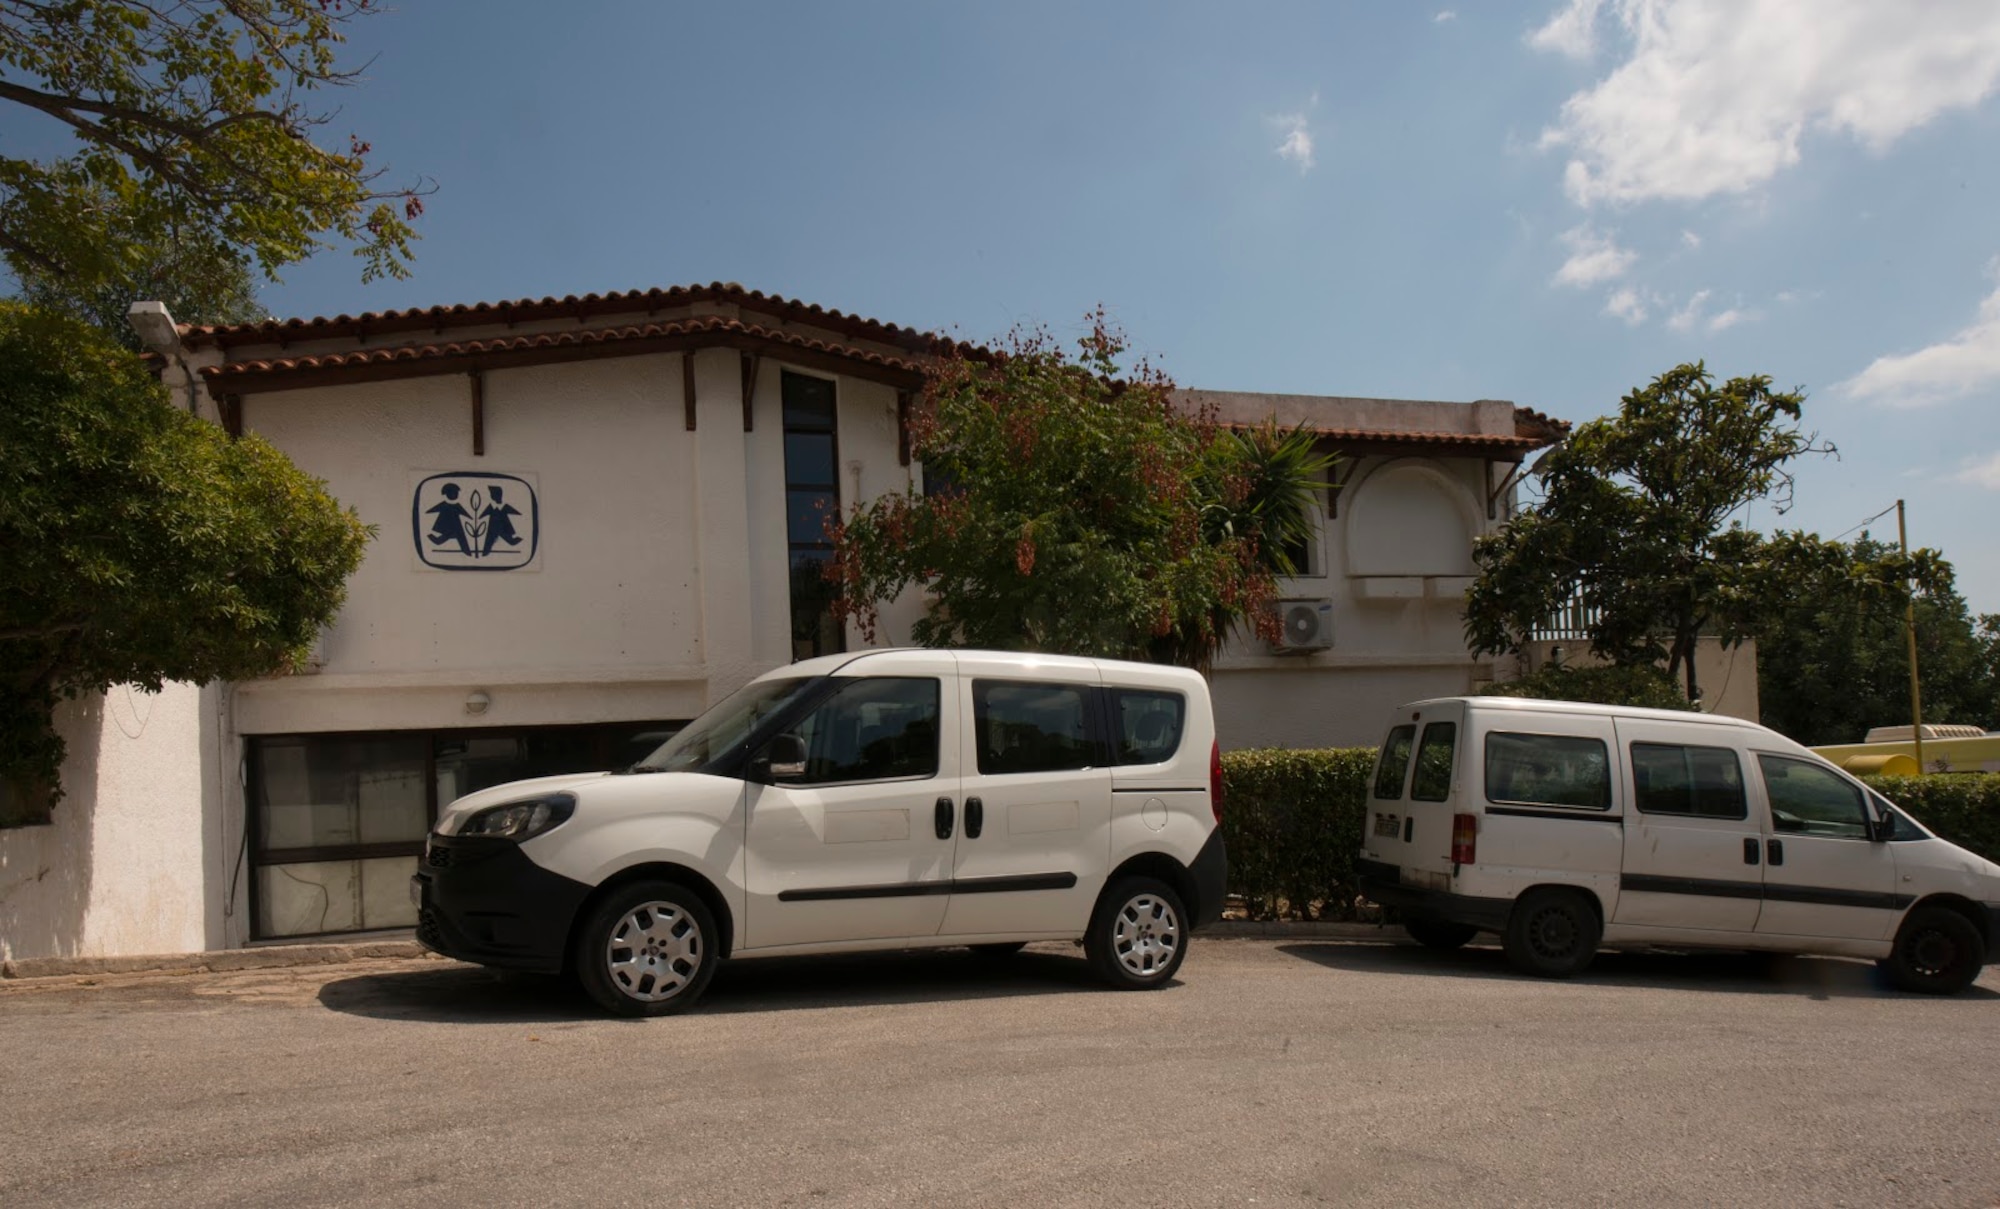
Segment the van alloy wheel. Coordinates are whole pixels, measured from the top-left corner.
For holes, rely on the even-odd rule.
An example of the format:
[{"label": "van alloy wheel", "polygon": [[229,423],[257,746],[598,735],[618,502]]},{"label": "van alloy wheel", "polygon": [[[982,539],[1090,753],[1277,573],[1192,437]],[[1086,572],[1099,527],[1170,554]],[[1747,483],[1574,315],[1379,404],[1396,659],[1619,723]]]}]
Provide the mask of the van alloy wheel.
[{"label": "van alloy wheel", "polygon": [[681,1012],[699,1000],[720,961],[719,933],[713,915],[701,896],[681,885],[664,881],[643,881],[615,887],[598,899],[579,927],[571,949],[574,972],[583,988],[603,1009],[622,1016],[654,1016]]},{"label": "van alloy wheel", "polygon": [[612,982],[631,998],[644,1002],[662,1001],[683,992],[699,971],[704,955],[700,930],[693,920],[672,902],[649,901],[632,908],[612,931],[606,946],[605,958]]},{"label": "van alloy wheel", "polygon": [[1152,989],[1168,984],[1186,955],[1188,913],[1176,890],[1156,878],[1137,876],[1118,879],[1101,894],[1085,934],[1085,950],[1090,963],[1102,979],[1121,989]]}]

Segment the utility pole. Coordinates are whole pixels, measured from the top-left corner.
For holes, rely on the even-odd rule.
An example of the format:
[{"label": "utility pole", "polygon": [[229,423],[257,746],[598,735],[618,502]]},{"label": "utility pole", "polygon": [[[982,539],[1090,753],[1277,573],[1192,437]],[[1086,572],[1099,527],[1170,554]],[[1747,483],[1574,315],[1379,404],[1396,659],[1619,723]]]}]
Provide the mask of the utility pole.
[{"label": "utility pole", "polygon": [[[1920,776],[1924,771],[1923,748],[1923,730],[1918,662],[1918,650],[1914,602],[1914,583],[1906,578],[1906,625],[1910,681],[1910,691],[1913,731],[1914,754]],[[1898,518],[1899,546],[1906,561],[1908,550],[1904,500],[1899,499],[1896,504]]]}]

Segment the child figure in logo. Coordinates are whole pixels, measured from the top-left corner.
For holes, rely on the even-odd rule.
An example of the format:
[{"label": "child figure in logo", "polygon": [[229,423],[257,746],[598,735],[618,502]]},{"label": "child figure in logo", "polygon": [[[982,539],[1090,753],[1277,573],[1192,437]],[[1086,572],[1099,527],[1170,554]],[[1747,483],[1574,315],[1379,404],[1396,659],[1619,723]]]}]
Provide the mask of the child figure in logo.
[{"label": "child figure in logo", "polygon": [[455,541],[461,554],[472,557],[474,553],[465,531],[465,522],[472,517],[457,501],[461,490],[457,483],[445,483],[440,490],[445,500],[425,511],[436,516],[432,530],[427,536],[434,546],[441,546]]},{"label": "child figure in logo", "polygon": [[522,540],[516,532],[511,518],[521,515],[520,510],[503,502],[503,488],[496,485],[491,488],[491,504],[480,514],[486,522],[484,545],[480,552],[482,557],[491,554],[497,541],[503,541],[510,546],[518,546]]}]

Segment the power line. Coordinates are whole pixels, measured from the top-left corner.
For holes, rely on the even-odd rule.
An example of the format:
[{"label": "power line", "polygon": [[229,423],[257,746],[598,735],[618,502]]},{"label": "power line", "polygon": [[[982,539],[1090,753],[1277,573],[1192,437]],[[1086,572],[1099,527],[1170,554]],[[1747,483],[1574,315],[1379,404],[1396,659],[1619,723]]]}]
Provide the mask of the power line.
[{"label": "power line", "polygon": [[1866,528],[1870,524],[1891,512],[1896,511],[1898,504],[1892,504],[1846,531],[1831,540],[1839,541],[1851,534]]}]

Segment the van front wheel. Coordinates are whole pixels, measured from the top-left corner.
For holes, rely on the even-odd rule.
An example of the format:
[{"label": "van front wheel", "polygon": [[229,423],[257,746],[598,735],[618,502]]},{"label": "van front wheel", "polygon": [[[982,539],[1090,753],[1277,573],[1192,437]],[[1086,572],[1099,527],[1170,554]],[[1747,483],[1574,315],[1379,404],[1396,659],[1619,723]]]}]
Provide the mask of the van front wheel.
[{"label": "van front wheel", "polygon": [[600,903],[578,933],[575,970],[583,989],[601,1007],[619,1016],[659,1016],[686,1010],[702,996],[719,962],[716,924],[701,898],[679,885],[666,882],[638,882],[619,888]]},{"label": "van front wheel", "polygon": [[1985,946],[1979,930],[1960,913],[1941,907],[1927,907],[1912,913],[1899,931],[1890,957],[1881,963],[1899,988],[1919,993],[1952,994],[1969,986],[1979,974],[1985,962]]},{"label": "van front wheel", "polygon": [[1594,905],[1579,891],[1545,886],[1520,896],[1511,910],[1503,937],[1505,955],[1518,970],[1540,977],[1565,978],[1580,972],[1592,962],[1602,932]]}]

